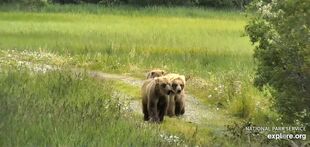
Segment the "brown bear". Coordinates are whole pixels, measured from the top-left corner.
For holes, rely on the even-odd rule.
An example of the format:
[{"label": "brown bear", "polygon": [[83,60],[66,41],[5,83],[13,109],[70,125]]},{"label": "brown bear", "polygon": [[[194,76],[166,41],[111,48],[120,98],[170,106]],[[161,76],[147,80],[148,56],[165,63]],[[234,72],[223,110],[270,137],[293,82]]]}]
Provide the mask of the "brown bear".
[{"label": "brown bear", "polygon": [[186,81],[185,76],[177,74],[167,74],[166,77],[169,78],[170,81],[172,86],[172,93],[169,97],[169,101],[167,110],[166,114],[171,117],[177,115],[175,116],[183,115],[185,112],[185,97],[186,97],[184,88],[185,88]]},{"label": "brown bear", "polygon": [[149,79],[145,80],[143,84],[141,89],[142,99],[142,108],[144,115],[144,120],[147,121],[149,120],[153,122],[161,122],[164,120],[164,116],[167,110],[169,96],[172,91],[171,85],[169,80],[168,78],[163,76],[164,77],[156,77],[153,79]]},{"label": "brown bear", "polygon": [[149,71],[147,75],[147,79],[158,77],[160,77],[166,74],[166,71],[159,69],[154,69],[150,71]]}]

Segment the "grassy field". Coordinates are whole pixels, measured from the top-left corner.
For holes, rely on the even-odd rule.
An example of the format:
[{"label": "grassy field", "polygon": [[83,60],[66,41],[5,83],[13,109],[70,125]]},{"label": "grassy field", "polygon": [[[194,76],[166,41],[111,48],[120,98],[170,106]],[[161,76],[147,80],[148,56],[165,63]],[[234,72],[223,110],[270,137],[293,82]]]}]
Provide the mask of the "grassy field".
[{"label": "grassy field", "polygon": [[21,69],[18,71],[11,70],[6,72],[1,72],[0,81],[0,95],[1,97],[0,102],[1,110],[0,114],[1,118],[0,122],[1,126],[0,141],[1,146],[99,146],[103,144],[109,146],[121,146],[133,144],[140,146],[148,146],[163,145],[166,143],[157,138],[151,137],[159,134],[158,127],[139,123],[129,115],[120,115],[125,113],[123,109],[118,109],[122,104],[112,97],[111,91],[114,88],[110,82],[99,82],[82,74],[73,76],[71,72],[56,71],[45,74],[38,74],[34,75],[30,72],[26,70]]},{"label": "grassy field", "polygon": [[[1,13],[0,31],[1,35],[0,43],[0,47],[4,49],[39,50],[45,50],[61,54],[82,55],[84,60],[89,60],[86,58],[97,58],[99,63],[93,63],[92,68],[103,70],[123,72],[132,70],[136,71],[135,67],[147,69],[154,67],[163,67],[172,71],[184,69],[182,72],[188,71],[203,75],[206,70],[219,72],[232,69],[243,70],[251,70],[252,64],[251,57],[252,49],[247,37],[240,37],[243,33],[243,27],[246,21],[239,12],[228,12],[224,16],[221,11],[217,17],[217,11],[199,9],[192,12],[192,8],[180,8],[176,9],[177,15],[173,17],[169,8],[150,9],[152,8],[143,9],[141,13],[130,9],[122,8],[119,13],[114,9],[104,11],[99,14],[77,13],[68,12],[56,13],[48,9],[44,13],[4,12]],[[166,11],[168,16],[163,16]],[[192,13],[192,16],[188,16],[188,13]],[[129,12],[124,13],[125,9]]]},{"label": "grassy field", "polygon": [[[74,76],[70,73],[58,71],[44,74],[40,71],[31,72],[28,65],[38,64],[46,68],[50,65],[62,68],[72,68],[77,67],[89,70],[97,70],[102,72],[124,74],[143,79],[147,70],[154,68],[161,68],[170,71],[192,76],[188,84],[188,92],[195,96],[214,111],[220,110],[223,120],[218,120],[212,124],[222,124],[226,116],[233,117],[239,122],[246,120],[252,121],[257,124],[264,124],[275,119],[277,115],[269,109],[270,104],[268,91],[260,92],[252,86],[255,65],[252,57],[253,49],[248,38],[243,36],[243,29],[247,20],[241,12],[237,11],[176,7],[171,8],[161,7],[138,8],[125,6],[119,7],[102,7],[91,5],[69,5],[63,6],[51,5],[35,10],[25,10],[10,5],[0,7],[0,81],[1,97],[0,144],[7,146],[42,146],[46,145],[77,146],[105,144],[115,146],[129,145],[146,146],[165,146],[176,145],[181,143],[191,145],[239,145],[247,142],[247,139],[237,141],[233,138],[223,140],[223,136],[218,136],[208,124],[198,126],[181,122],[176,119],[168,119],[163,126],[149,125],[142,123],[140,116],[130,115],[129,123],[126,112],[115,116],[117,108],[106,111],[100,103],[113,97],[110,91],[120,89],[126,93],[138,97],[139,89],[115,82],[101,82],[85,77]],[[182,139],[172,136],[176,142],[171,144],[162,131],[178,135]],[[20,68],[26,65],[28,68],[24,74]],[[14,137],[19,139],[14,143]],[[220,142],[210,142],[214,139]],[[106,118],[111,115],[111,119]],[[28,134],[37,134],[32,136]]]}]

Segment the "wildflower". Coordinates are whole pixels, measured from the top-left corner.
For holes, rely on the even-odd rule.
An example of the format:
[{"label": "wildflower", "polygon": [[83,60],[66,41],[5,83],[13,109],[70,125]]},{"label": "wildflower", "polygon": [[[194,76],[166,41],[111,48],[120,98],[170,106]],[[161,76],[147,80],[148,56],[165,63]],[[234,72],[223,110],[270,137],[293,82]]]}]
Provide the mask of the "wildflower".
[{"label": "wildflower", "polygon": [[178,137],[179,136],[173,135],[160,134],[160,137],[166,142],[170,143],[174,143],[174,144],[178,145],[183,142],[185,142]]}]

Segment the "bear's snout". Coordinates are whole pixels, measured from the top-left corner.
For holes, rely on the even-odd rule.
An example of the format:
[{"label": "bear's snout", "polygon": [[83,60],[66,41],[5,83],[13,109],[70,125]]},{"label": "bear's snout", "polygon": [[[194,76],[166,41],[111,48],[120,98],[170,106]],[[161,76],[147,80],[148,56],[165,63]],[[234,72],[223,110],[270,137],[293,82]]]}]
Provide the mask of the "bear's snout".
[{"label": "bear's snout", "polygon": [[174,92],[171,90],[169,90],[168,92],[168,96],[169,95]]},{"label": "bear's snout", "polygon": [[177,90],[178,95],[180,92],[181,94],[181,90]]}]

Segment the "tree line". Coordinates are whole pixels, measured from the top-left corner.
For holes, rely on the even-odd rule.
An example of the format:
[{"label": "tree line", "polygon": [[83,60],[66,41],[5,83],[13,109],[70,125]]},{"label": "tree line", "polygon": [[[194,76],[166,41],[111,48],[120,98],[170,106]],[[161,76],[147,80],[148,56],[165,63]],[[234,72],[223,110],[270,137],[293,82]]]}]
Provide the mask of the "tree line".
[{"label": "tree line", "polygon": [[108,6],[115,5],[125,4],[129,5],[150,6],[155,6],[159,5],[168,6],[203,6],[219,8],[233,8],[242,9],[248,4],[252,1],[250,0],[0,0],[0,3],[20,3],[28,5],[43,5],[51,3],[64,4],[75,4],[90,3],[95,4],[110,5]]}]

